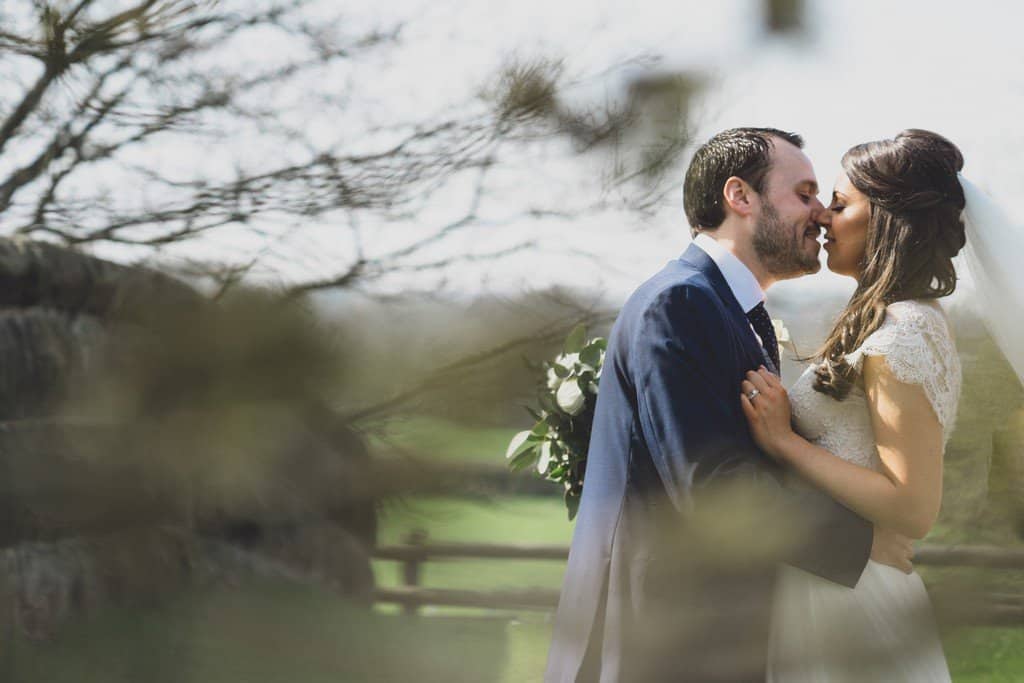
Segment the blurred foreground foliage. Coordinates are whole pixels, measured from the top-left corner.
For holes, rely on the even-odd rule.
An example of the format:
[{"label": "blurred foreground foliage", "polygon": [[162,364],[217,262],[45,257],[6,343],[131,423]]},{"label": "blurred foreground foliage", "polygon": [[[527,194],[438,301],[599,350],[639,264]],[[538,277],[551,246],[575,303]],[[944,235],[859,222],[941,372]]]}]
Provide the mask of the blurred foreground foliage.
[{"label": "blurred foreground foliage", "polygon": [[265,293],[239,290],[213,303],[183,284],[155,271],[120,266],[44,243],[0,241],[0,279],[7,306],[0,313],[0,546],[0,597],[7,632],[38,640],[53,640],[66,623],[115,606],[160,606],[182,589],[224,587],[255,577],[320,587],[366,608],[374,583],[369,558],[376,536],[376,499],[412,482],[373,469],[361,437],[329,407],[330,388],[339,382],[337,348],[303,306]]},{"label": "blurred foreground foliage", "polygon": [[[50,642],[42,643],[21,637],[6,641],[0,656],[0,676],[9,683],[137,683],[141,681],[185,683],[276,683],[295,680],[304,683],[368,682],[401,683],[408,681],[471,683],[499,680],[506,658],[506,621],[475,617],[410,620],[402,616],[371,614],[318,588],[266,580],[247,580],[227,590],[199,589],[172,591],[160,605],[144,610],[116,607],[94,613],[88,620],[71,624]],[[451,657],[450,646],[458,642],[462,649],[458,657]]]}]

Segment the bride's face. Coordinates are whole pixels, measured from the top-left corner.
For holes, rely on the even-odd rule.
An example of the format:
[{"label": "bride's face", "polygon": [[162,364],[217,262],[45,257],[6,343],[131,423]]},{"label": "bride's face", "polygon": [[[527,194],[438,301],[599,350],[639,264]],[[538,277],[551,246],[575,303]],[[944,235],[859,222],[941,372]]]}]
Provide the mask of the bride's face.
[{"label": "bride's face", "polygon": [[825,228],[825,241],[824,248],[827,254],[827,267],[834,273],[857,278],[860,274],[866,249],[869,217],[869,202],[866,196],[854,187],[845,173],[841,173],[835,184],[830,205],[823,215],[821,222]]}]

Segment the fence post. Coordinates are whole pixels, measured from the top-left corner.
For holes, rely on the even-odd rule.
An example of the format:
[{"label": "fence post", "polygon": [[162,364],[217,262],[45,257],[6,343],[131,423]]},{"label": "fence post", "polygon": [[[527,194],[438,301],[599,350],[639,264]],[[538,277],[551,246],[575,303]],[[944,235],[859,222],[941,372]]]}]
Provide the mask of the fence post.
[{"label": "fence post", "polygon": [[[426,558],[419,555],[414,555],[405,560],[402,568],[404,585],[415,588],[419,586],[421,569],[421,565]],[[408,533],[404,542],[410,546],[422,546],[426,544],[427,532],[421,528],[417,528]],[[410,601],[403,606],[403,610],[406,615],[414,616],[418,614],[419,606],[416,602]]]}]

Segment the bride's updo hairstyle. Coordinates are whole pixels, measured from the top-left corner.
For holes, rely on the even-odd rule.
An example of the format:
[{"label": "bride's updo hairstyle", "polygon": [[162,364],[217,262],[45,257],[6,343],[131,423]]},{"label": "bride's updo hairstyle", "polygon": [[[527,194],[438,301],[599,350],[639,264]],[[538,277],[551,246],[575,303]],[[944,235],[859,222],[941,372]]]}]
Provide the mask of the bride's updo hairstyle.
[{"label": "bride's updo hairstyle", "polygon": [[965,244],[965,229],[960,215],[966,203],[957,175],[963,165],[962,153],[952,142],[933,132],[908,128],[893,139],[865,143],[851,148],[842,158],[842,167],[851,183],[870,200],[866,247],[857,287],[817,356],[820,363],[813,388],[838,400],[845,398],[858,378],[857,370],[846,362],[844,356],[858,348],[884,322],[887,304],[906,300],[939,298],[953,293],[957,280],[952,260]]}]

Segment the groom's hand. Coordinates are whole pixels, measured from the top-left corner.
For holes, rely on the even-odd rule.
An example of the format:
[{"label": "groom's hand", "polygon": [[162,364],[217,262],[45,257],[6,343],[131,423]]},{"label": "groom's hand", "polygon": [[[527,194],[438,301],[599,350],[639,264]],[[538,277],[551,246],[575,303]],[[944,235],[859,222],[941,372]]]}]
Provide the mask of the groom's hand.
[{"label": "groom's hand", "polygon": [[912,539],[896,532],[876,525],[874,529],[874,534],[870,557],[876,562],[896,568],[909,575],[913,570],[912,560],[914,552]]}]

